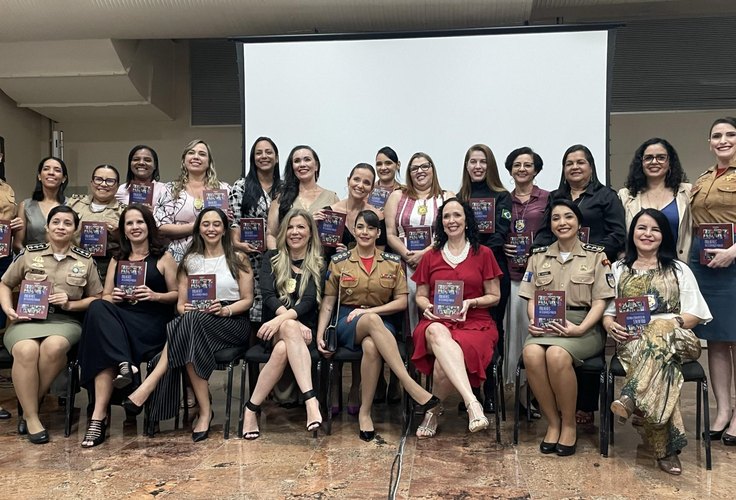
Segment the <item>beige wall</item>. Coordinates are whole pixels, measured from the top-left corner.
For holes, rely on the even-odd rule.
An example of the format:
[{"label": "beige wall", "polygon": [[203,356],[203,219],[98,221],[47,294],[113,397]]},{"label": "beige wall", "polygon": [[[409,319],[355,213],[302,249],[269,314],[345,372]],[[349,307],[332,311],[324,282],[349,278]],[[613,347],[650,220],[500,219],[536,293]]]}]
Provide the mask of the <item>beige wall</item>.
[{"label": "beige wall", "polygon": [[70,192],[86,191],[93,167],[103,163],[110,163],[118,168],[123,179],[126,175],[128,154],[132,146],[139,144],[148,144],[158,152],[162,180],[170,180],[179,174],[182,150],[191,139],[198,138],[207,142],[212,147],[218,178],[230,184],[241,175],[241,135],[239,126],[217,127],[190,127],[190,107],[188,46],[186,42],[178,42],[176,46],[174,104],[176,115],[173,121],[142,122],[137,120],[113,121],[61,122],[55,125],[55,130],[64,131],[64,159],[70,170]]},{"label": "beige wall", "polygon": [[5,167],[7,180],[16,192],[16,199],[19,201],[30,196],[35,185],[35,173],[39,160],[49,152],[50,144],[48,138],[48,120],[40,115],[30,110],[17,107],[15,102],[0,90],[0,136],[5,137]]}]

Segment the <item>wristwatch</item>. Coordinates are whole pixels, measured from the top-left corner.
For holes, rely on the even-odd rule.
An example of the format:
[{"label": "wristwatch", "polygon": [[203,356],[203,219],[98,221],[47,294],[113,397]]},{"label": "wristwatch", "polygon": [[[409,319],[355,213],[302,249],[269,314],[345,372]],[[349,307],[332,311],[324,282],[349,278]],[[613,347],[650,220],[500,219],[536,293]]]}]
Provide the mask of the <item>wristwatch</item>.
[{"label": "wristwatch", "polygon": [[684,324],[685,324],[684,320],[680,315],[674,317],[674,318],[677,322],[678,323],[680,328],[684,328]]}]

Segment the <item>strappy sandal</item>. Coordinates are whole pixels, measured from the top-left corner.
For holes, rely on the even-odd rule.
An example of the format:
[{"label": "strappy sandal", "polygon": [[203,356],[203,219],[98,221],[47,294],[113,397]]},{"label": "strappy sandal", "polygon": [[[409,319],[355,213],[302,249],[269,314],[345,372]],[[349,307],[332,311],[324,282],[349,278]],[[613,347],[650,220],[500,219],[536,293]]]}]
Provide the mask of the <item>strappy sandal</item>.
[{"label": "strappy sandal", "polygon": [[[489,420],[485,417],[483,407],[481,403],[477,400],[473,400],[468,406],[467,404],[469,420],[468,429],[471,433],[486,429],[489,425]],[[470,419],[471,413],[471,407],[475,406],[480,408],[480,415]]]},{"label": "strappy sandal", "polygon": [[119,370],[118,374],[112,382],[113,387],[117,389],[122,389],[130,385],[133,381],[133,375],[137,372],[136,368],[127,362],[121,362],[119,365]]},{"label": "strappy sandal", "polygon": [[[107,419],[101,420],[97,420],[91,419],[81,445],[84,448],[90,448],[103,444],[106,438],[107,424]],[[90,443],[92,444],[85,444]]]},{"label": "strappy sandal", "polygon": [[[246,409],[256,414],[257,423],[261,413],[261,406],[253,404],[250,400],[244,404]],[[260,429],[255,429],[257,430],[244,431],[242,438],[248,440],[254,440],[260,438]]]},{"label": "strappy sandal", "polygon": [[434,437],[436,435],[438,427],[438,416],[442,414],[442,407],[427,410],[425,414],[422,422],[417,428],[416,435],[418,439],[426,439]]},{"label": "strappy sandal", "polygon": [[681,475],[682,471],[682,467],[681,463],[677,454],[676,453],[656,460],[660,469],[665,472],[672,475]]},{"label": "strappy sandal", "polygon": [[578,410],[576,413],[576,423],[580,425],[589,425],[594,423],[594,417],[593,412]]},{"label": "strappy sandal", "polygon": [[[308,423],[306,427],[307,432],[314,432],[316,438],[319,430],[322,424],[321,414],[320,416],[320,420],[316,420]],[[302,393],[302,399],[305,403],[310,400],[317,397],[317,392],[313,389]]]}]

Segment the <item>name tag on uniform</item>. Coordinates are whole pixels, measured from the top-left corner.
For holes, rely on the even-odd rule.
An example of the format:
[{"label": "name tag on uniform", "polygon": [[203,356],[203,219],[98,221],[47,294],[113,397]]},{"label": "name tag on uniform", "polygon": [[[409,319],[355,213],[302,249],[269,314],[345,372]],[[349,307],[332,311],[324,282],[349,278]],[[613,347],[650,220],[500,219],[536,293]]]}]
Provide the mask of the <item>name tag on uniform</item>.
[{"label": "name tag on uniform", "polygon": [[381,279],[394,279],[396,278],[396,274],[390,273],[382,273],[381,275]]},{"label": "name tag on uniform", "polygon": [[345,282],[350,282],[357,281],[355,280],[357,279],[352,276],[343,274],[341,278],[342,281]]},{"label": "name tag on uniform", "polygon": [[540,277],[548,275],[552,274],[551,273],[551,271],[543,271],[539,273],[539,275]]}]

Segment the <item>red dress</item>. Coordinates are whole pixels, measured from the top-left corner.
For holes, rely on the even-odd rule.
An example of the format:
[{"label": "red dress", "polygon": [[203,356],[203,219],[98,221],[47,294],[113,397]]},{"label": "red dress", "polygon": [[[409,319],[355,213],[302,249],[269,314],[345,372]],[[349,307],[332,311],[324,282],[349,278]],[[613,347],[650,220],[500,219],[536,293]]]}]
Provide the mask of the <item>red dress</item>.
[{"label": "red dress", "polygon": [[[459,280],[464,282],[464,300],[476,298],[484,295],[483,282],[503,275],[490,249],[481,245],[477,253],[471,249],[466,259],[453,269],[443,258],[440,250],[433,249],[425,253],[411,278],[419,285],[429,285],[429,302],[434,303],[434,285],[436,280]],[[453,339],[459,344],[463,352],[465,364],[471,386],[479,387],[485,379],[485,368],[490,364],[498,337],[498,331],[488,309],[484,308],[476,309],[470,308],[464,322],[441,321],[449,329]],[[427,375],[432,374],[435,357],[427,352],[425,330],[433,322],[422,318],[413,333],[414,351],[411,359],[419,371]]]}]

